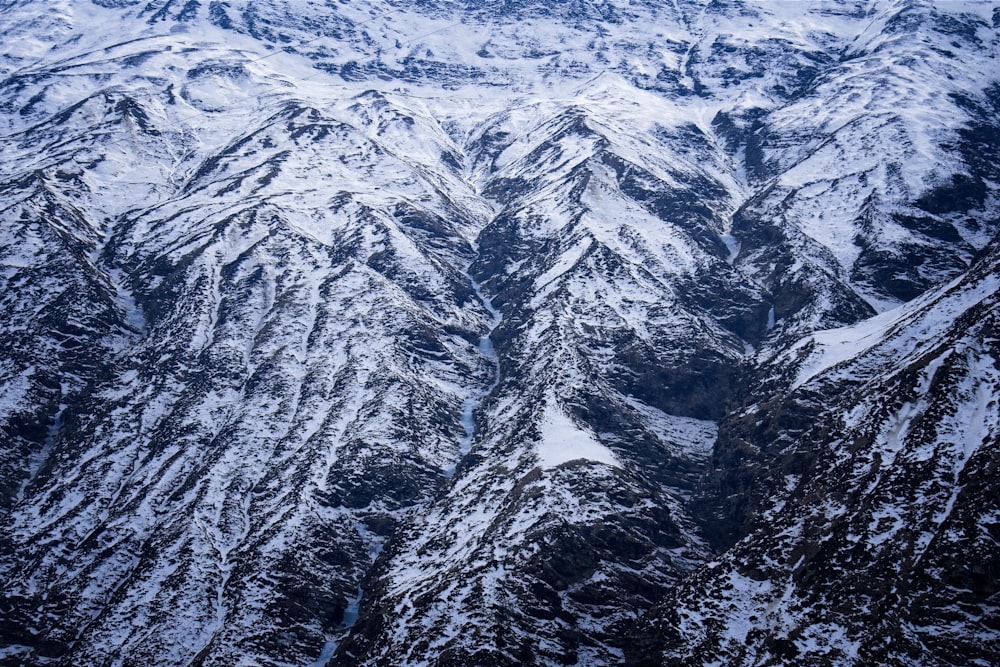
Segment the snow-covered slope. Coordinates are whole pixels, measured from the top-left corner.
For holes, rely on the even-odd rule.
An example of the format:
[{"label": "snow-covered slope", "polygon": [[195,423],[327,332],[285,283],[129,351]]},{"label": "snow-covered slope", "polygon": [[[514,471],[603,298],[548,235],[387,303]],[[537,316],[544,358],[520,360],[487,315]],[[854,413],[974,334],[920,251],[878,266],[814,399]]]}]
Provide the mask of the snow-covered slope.
[{"label": "snow-covered slope", "polygon": [[[988,2],[637,2],[331,2],[155,0],[0,1],[0,582],[0,660],[10,664],[583,664],[734,659],[718,623],[761,639],[739,656],[797,663],[832,650],[812,640],[833,630],[846,663],[904,655],[866,640],[865,609],[897,600],[840,590],[833,572],[899,567],[909,578],[897,598],[922,610],[882,630],[904,635],[928,664],[943,656],[924,635],[955,636],[957,657],[988,659],[995,554],[988,499],[996,389],[990,371],[998,182],[998,15]],[[874,521],[880,541],[863,552],[829,547],[830,568],[792,588],[803,601],[780,626],[756,607],[803,569],[790,554],[815,553],[820,516],[843,517],[845,541]],[[968,546],[984,556],[955,582],[947,558]],[[878,467],[886,481],[870,492],[857,480]],[[957,608],[943,604],[947,584],[963,595]],[[723,576],[745,578],[723,595]]]}]

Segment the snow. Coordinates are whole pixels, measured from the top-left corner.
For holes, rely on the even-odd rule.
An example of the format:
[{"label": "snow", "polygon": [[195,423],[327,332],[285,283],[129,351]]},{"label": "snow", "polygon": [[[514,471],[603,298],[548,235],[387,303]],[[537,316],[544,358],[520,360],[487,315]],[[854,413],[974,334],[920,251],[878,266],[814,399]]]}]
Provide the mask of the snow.
[{"label": "snow", "polygon": [[14,376],[0,382],[0,417],[5,419],[24,405],[32,384],[31,379],[37,369],[33,366],[28,366]]},{"label": "snow", "polygon": [[135,297],[127,288],[124,283],[124,277],[121,269],[112,269],[107,273],[115,289],[118,302],[120,307],[125,312],[125,319],[128,324],[136,330],[140,331],[146,327],[146,320],[143,311],[137,304]]},{"label": "snow", "polygon": [[558,262],[545,272],[536,278],[533,290],[535,294],[531,303],[532,308],[537,308],[544,300],[557,286],[556,280],[575,266],[589,249],[593,243],[593,238],[585,237],[578,242],[571,248],[560,256]]},{"label": "snow", "polygon": [[319,656],[309,667],[326,667],[336,651],[338,644],[336,640],[330,639],[323,647]]},{"label": "snow", "polygon": [[903,509],[894,505],[884,505],[872,513],[868,533],[867,542],[869,546],[877,548],[888,543],[895,538],[899,531],[905,528],[906,524]]},{"label": "snow", "polygon": [[548,397],[542,417],[539,423],[540,439],[536,446],[540,465],[544,468],[554,468],[571,461],[584,460],[621,468],[621,463],[610,449],[598,441],[592,433],[565,414],[553,397]]},{"label": "snow", "polygon": [[696,458],[707,458],[710,453],[718,435],[718,424],[712,421],[672,415],[644,403],[633,397],[626,397],[626,403],[642,415],[646,424],[668,448],[675,450],[676,454]]},{"label": "snow", "polygon": [[[942,324],[951,321],[1000,289],[1000,276],[990,275],[968,288],[961,287],[959,278],[912,301],[851,326],[817,332],[801,340],[786,353],[789,358],[812,346],[799,368],[793,387],[801,386],[813,378],[847,360],[856,358],[877,346],[890,345],[901,355],[911,355],[923,345],[933,342],[932,336]],[[899,336],[894,335],[898,330],[904,332]]]},{"label": "snow", "polygon": [[729,254],[726,261],[732,265],[735,261],[739,254],[741,246],[740,241],[734,236],[730,234],[723,234],[720,238],[726,246],[729,252]]},{"label": "snow", "polygon": [[828,656],[845,662],[849,664],[858,657],[861,641],[851,638],[848,629],[841,625],[830,623],[817,623],[804,627],[800,637],[795,640],[796,647],[805,655],[814,656]]}]

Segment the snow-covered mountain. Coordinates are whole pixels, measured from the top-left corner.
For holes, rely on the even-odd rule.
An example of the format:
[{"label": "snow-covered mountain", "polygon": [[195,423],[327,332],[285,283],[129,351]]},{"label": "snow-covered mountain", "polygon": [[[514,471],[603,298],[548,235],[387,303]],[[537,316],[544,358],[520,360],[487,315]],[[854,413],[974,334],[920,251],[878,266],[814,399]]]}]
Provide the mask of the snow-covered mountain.
[{"label": "snow-covered mountain", "polygon": [[[997,656],[995,585],[997,568],[995,467],[999,448],[997,302],[1000,291],[996,247],[991,247],[967,273],[895,310],[846,328],[817,332],[767,364],[770,371],[782,376],[781,390],[762,393],[723,426],[714,474],[721,489],[737,484],[749,487],[754,511],[738,510],[750,523],[748,535],[674,589],[645,622],[637,662],[672,664],[771,664],[811,659],[837,664],[991,664]],[[733,513],[732,495],[719,503]]]},{"label": "snow-covered mountain", "polygon": [[998,493],[997,195],[1000,184],[1000,12],[989,3],[906,0],[597,2],[65,0],[0,2],[0,324],[0,665],[992,664],[1000,655]]}]

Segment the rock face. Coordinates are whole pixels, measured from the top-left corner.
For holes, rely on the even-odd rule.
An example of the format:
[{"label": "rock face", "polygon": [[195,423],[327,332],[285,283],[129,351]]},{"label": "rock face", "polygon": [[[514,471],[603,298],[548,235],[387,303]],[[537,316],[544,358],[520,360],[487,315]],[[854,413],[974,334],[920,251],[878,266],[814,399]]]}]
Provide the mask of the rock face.
[{"label": "rock face", "polygon": [[0,622],[0,664],[21,665],[994,664],[1000,655],[998,508],[998,189],[1000,185],[1000,16],[988,2],[457,2],[337,3],[67,0],[0,2],[0,133]]}]

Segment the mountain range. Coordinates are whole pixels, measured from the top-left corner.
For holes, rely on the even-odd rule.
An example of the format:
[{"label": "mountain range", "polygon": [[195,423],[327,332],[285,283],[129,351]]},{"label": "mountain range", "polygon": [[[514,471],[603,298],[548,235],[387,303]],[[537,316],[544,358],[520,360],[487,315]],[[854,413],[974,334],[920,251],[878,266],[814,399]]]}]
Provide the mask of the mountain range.
[{"label": "mountain range", "polygon": [[0,665],[994,665],[1000,658],[1000,311],[1000,10],[987,1],[873,0],[568,0],[370,0],[0,0]]}]

